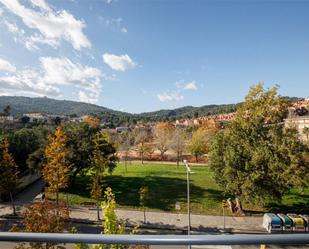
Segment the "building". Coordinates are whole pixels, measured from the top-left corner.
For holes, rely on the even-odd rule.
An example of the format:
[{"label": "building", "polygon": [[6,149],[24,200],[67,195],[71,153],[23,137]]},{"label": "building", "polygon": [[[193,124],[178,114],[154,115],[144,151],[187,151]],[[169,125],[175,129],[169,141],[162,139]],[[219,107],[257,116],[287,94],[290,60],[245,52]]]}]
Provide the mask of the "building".
[{"label": "building", "polygon": [[309,115],[305,115],[307,116],[297,116],[285,119],[285,127],[295,127],[297,130],[300,136],[301,140],[308,142],[308,139],[306,134],[304,134],[304,129],[305,127],[309,128]]},{"label": "building", "polygon": [[6,116],[8,115],[0,115],[0,123],[9,123],[14,122],[14,117],[10,115]]}]

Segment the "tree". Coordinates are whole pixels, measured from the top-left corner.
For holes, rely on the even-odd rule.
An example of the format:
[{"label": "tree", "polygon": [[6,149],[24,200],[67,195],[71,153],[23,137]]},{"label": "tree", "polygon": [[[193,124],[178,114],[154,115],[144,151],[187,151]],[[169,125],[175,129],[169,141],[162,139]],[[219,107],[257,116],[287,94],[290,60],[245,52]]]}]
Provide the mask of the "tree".
[{"label": "tree", "polygon": [[13,198],[13,194],[16,189],[17,185],[17,174],[18,176],[17,166],[14,160],[12,155],[9,151],[9,144],[7,139],[3,139],[3,141],[1,141],[0,148],[0,193],[2,193],[10,196],[13,212],[14,216],[16,213],[16,211],[14,202]]},{"label": "tree", "polygon": [[306,137],[306,141],[309,145],[309,127],[304,127],[303,129],[303,133]]},{"label": "tree", "polygon": [[131,149],[134,144],[134,137],[133,137],[131,132],[127,131],[126,132],[122,132],[120,135],[120,149],[124,152],[125,168],[126,173],[127,171],[127,164],[129,153]]},{"label": "tree", "polygon": [[9,116],[11,111],[11,109],[10,105],[7,105],[3,110],[3,112],[5,116]]},{"label": "tree", "polygon": [[[67,208],[62,204],[58,205],[45,200],[45,201],[29,205],[26,206],[26,210],[23,213],[23,217],[22,224],[23,226],[21,230],[24,232],[45,233],[63,233],[66,228],[66,223],[69,219],[69,212]],[[53,243],[35,243],[31,242],[28,247],[25,243],[17,245],[14,249],[47,249],[60,248],[64,248],[66,247],[57,246]]]},{"label": "tree", "polygon": [[97,117],[91,116],[86,116],[83,120],[83,122],[89,125],[89,127],[94,128],[94,129],[99,127],[100,123],[100,121]]},{"label": "tree", "polygon": [[291,128],[283,128],[282,122],[287,110],[287,104],[285,100],[277,95],[277,87],[274,87],[269,90],[264,90],[263,85],[259,84],[251,88],[243,104],[237,111],[236,116],[227,129],[218,133],[213,140],[209,155],[209,164],[214,174],[216,181],[224,188],[226,192],[242,199],[264,203],[269,199],[281,199],[283,195],[293,187],[298,187],[302,189],[306,186],[308,186],[309,172],[308,162],[304,162],[305,145],[301,143],[296,130]]},{"label": "tree", "polygon": [[63,125],[62,128],[68,138],[67,147],[68,145],[69,152],[68,156],[68,160],[71,166],[70,172],[69,183],[72,186],[76,177],[79,173],[83,174],[83,173],[88,171],[90,167],[90,163],[93,150],[93,139],[94,135],[97,131],[96,129],[92,129],[88,124],[83,122],[79,123],[68,123]]},{"label": "tree", "polygon": [[155,141],[157,148],[160,152],[161,160],[165,159],[164,158],[164,153],[168,150],[173,133],[174,129],[175,129],[174,125],[168,122],[161,122],[157,124],[154,129]]},{"label": "tree", "polygon": [[198,162],[198,157],[204,155],[206,152],[207,154],[208,146],[208,140],[207,133],[203,128],[199,128],[199,129],[194,132],[193,132],[192,136],[187,145],[187,148],[190,153],[195,156],[196,162]]},{"label": "tree", "polygon": [[30,119],[28,116],[22,116],[20,120],[24,125],[28,123],[29,123]]},{"label": "tree", "polygon": [[185,146],[186,135],[184,131],[185,130],[179,129],[181,128],[176,128],[173,133],[173,135],[170,144],[170,148],[174,151],[175,151],[177,156],[176,157],[176,161],[177,167],[179,166],[179,162],[182,156],[183,150],[184,152]]},{"label": "tree", "polygon": [[26,162],[30,154],[32,153],[40,147],[39,141],[38,132],[35,131],[35,129],[27,128],[21,128],[23,129],[16,130],[12,135],[10,139],[10,149],[14,157],[15,161],[18,166],[20,171],[25,171],[27,168],[27,164]]},{"label": "tree", "polygon": [[102,195],[102,190],[101,183],[103,175],[107,169],[110,174],[116,166],[116,163],[118,159],[115,155],[116,151],[112,144],[107,141],[107,135],[101,132],[98,132],[95,137],[93,141],[94,145],[94,149],[91,160],[91,177],[92,181],[91,190],[91,196],[96,200],[97,206],[97,215],[98,221],[100,218],[99,213],[100,199]]},{"label": "tree", "polygon": [[92,167],[90,163],[94,148],[93,140],[95,135],[99,130],[98,128],[91,128],[87,123],[82,122],[80,123],[69,123],[63,124],[62,128],[68,138],[68,142],[67,143],[69,151],[68,160],[71,166],[70,171],[70,177],[69,182],[72,187],[76,178],[77,174],[82,174],[88,172],[89,168]]},{"label": "tree", "polygon": [[59,128],[58,127],[53,135],[48,135],[49,145],[45,149],[44,153],[46,158],[46,163],[43,167],[42,174],[44,179],[48,185],[47,192],[56,194],[56,203],[59,204],[59,193],[60,189],[67,187],[68,183],[69,172],[68,155],[69,151],[67,147],[67,143],[68,139],[64,132]]},{"label": "tree", "polygon": [[148,143],[150,142],[151,138],[150,134],[147,131],[143,130],[137,130],[135,131],[136,137],[135,144],[138,152],[139,152],[142,164],[144,163],[144,155],[149,149],[149,145]]},{"label": "tree", "polygon": [[[116,205],[115,197],[113,193],[111,188],[108,187],[105,192],[104,201],[102,205],[103,213],[103,234],[123,234],[125,233],[125,229],[124,224],[120,223],[117,219],[117,216],[115,211]],[[113,244],[108,247],[108,245],[97,245],[93,248],[98,249],[108,249],[106,248],[115,249],[123,249],[128,247],[124,245]]]},{"label": "tree", "polygon": [[148,186],[143,186],[145,187],[140,188],[139,194],[139,198],[140,204],[143,208],[144,216],[144,223],[146,223],[146,205],[148,204],[150,196],[150,194]]}]

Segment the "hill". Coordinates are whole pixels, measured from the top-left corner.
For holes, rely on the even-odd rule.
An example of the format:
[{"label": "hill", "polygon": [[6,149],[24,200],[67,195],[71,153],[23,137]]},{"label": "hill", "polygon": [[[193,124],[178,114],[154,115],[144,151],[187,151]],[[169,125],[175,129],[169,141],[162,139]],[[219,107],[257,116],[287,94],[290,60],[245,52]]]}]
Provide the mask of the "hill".
[{"label": "hill", "polygon": [[[4,109],[8,104],[11,108],[11,114],[15,116],[20,116],[24,113],[35,112],[41,112],[58,115],[69,115],[73,116],[92,115],[97,115],[107,122],[112,122],[116,125],[123,123],[141,120],[146,121],[152,121],[173,120],[181,118],[188,118],[234,112],[241,103],[233,104],[211,105],[207,105],[199,107],[187,106],[179,108],[167,110],[162,110],[137,114],[133,114],[124,112],[117,111],[97,105],[74,101],[64,100],[58,100],[45,97],[41,98],[37,97],[36,98],[13,96],[0,96],[0,111]],[[293,102],[299,100],[299,98],[293,98],[285,97]]]},{"label": "hill", "polygon": [[41,112],[50,114],[61,115],[73,115],[80,116],[88,114],[97,115],[104,113],[111,113],[117,115],[126,115],[126,113],[116,111],[103,107],[97,105],[80,102],[64,100],[58,100],[45,97],[41,98],[35,98],[15,96],[0,96],[0,111],[4,109],[8,104],[11,108],[11,114],[15,116],[23,115],[21,114],[25,113],[36,112]]}]

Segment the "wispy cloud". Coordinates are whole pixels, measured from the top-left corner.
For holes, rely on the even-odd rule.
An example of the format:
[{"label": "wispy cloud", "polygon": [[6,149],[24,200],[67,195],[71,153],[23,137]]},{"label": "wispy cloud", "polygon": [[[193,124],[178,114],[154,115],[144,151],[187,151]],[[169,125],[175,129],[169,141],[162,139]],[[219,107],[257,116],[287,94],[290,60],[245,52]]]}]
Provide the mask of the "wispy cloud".
[{"label": "wispy cloud", "polygon": [[[65,10],[54,10],[43,0],[31,0],[32,4],[37,8],[33,9],[27,8],[17,0],[0,0],[1,3],[12,13],[19,17],[26,26],[30,29],[38,32],[25,39],[34,44],[47,44],[53,46],[58,46],[61,40],[64,40],[70,43],[74,49],[79,50],[91,47],[91,44],[87,37],[83,32],[83,30],[86,26],[85,21],[77,19],[70,13]],[[14,33],[12,26],[10,31]]]},{"label": "wispy cloud", "polygon": [[165,92],[163,93],[157,95],[157,96],[160,101],[163,102],[179,101],[183,100],[184,97],[177,92]]},{"label": "wispy cloud", "polygon": [[71,60],[65,57],[42,57],[39,59],[40,63],[40,68],[25,68],[19,71],[11,71],[11,74],[0,77],[0,86],[2,94],[5,93],[26,95],[43,96],[52,96],[56,97],[63,96],[60,87],[61,86],[69,85],[80,90],[78,96],[81,101],[92,103],[97,103],[101,90],[101,84],[100,79],[102,75],[101,71],[96,68],[87,66],[72,62]]},{"label": "wispy cloud", "polygon": [[98,16],[98,20],[105,25],[113,30],[115,30],[119,31],[123,33],[127,33],[128,31],[127,27],[125,27],[123,23],[123,19],[121,17],[115,18],[106,18],[102,16]]},{"label": "wispy cloud", "polygon": [[197,84],[195,80],[194,80],[190,82],[182,82],[184,81],[176,82],[175,84],[177,88],[185,90],[194,90],[194,91],[198,90]]},{"label": "wispy cloud", "polygon": [[4,59],[0,58],[0,71],[13,72],[17,71],[16,70],[16,67],[13,65],[8,61]]},{"label": "wispy cloud", "polygon": [[137,63],[132,60],[129,55],[126,54],[122,55],[117,55],[106,53],[102,55],[102,56],[104,63],[114,70],[123,72],[129,69],[136,67]]}]

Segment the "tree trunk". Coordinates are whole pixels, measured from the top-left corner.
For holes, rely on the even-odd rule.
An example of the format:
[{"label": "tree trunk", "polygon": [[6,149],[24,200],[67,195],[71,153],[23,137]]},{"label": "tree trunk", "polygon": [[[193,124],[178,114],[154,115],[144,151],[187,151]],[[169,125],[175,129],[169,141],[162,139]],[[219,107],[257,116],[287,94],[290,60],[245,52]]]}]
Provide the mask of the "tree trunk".
[{"label": "tree trunk", "polygon": [[143,152],[141,152],[141,163],[143,164],[144,163]]},{"label": "tree trunk", "polygon": [[236,210],[238,214],[244,216],[245,215],[243,210],[242,207],[241,202],[238,197],[235,198],[236,206]]},{"label": "tree trunk", "polygon": [[161,152],[161,161],[165,160],[164,159],[164,152],[161,151],[160,154]]},{"label": "tree trunk", "polygon": [[180,154],[178,150],[177,153],[177,169],[179,166]]},{"label": "tree trunk", "polygon": [[13,215],[16,215],[16,211],[15,204],[14,202],[12,193],[10,191],[10,197],[13,211]]},{"label": "tree trunk", "polygon": [[144,215],[144,223],[146,223],[146,210],[144,206],[144,213],[143,211]]},{"label": "tree trunk", "polygon": [[99,222],[100,218],[100,211],[99,206],[99,202],[97,199],[97,219]]},{"label": "tree trunk", "polygon": [[196,163],[198,162],[198,155],[197,154],[195,155]]},{"label": "tree trunk", "polygon": [[59,202],[59,190],[57,190],[56,193],[56,203],[58,206]]},{"label": "tree trunk", "polygon": [[125,172],[127,172],[127,159],[128,157],[126,152],[125,157]]}]

